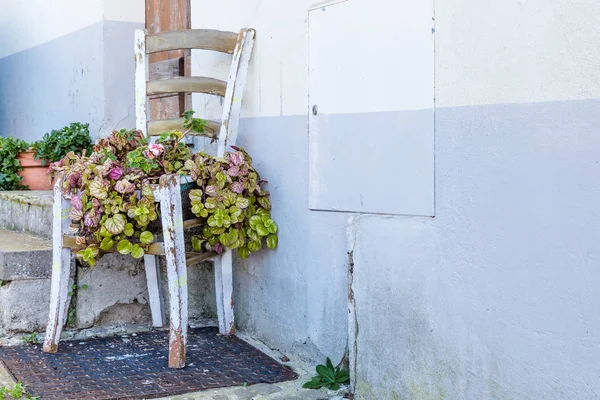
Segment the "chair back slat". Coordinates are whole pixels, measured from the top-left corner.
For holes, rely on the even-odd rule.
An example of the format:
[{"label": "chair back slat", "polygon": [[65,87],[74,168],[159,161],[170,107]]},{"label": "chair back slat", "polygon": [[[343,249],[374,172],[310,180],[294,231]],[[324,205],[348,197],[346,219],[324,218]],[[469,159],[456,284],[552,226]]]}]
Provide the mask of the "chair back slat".
[{"label": "chair back slat", "polygon": [[147,95],[177,93],[202,93],[221,96],[225,96],[227,82],[212,78],[204,77],[173,77],[168,79],[156,80],[147,82]]},{"label": "chair back slat", "polygon": [[164,51],[183,49],[203,49],[232,54],[236,45],[238,33],[205,29],[190,29],[188,30],[179,30],[159,33],[154,35],[148,35],[146,48],[147,54]]},{"label": "chair back slat", "polygon": [[[173,118],[175,119],[170,119],[151,121],[148,124],[148,136],[158,136],[164,132],[174,130],[183,130],[184,118]],[[206,121],[208,122],[203,133],[190,132],[187,136],[204,136],[213,139],[217,139],[221,124],[215,121]]]},{"label": "chair back slat", "polygon": [[[155,98],[177,93],[202,93],[224,97],[222,118],[220,122],[209,121],[204,133],[195,135],[217,139],[217,156],[222,156],[236,140],[244,88],[256,32],[252,29],[242,29],[238,34],[213,30],[195,30],[166,32],[155,35],[148,35],[144,29],[136,31],[135,57],[136,61],[136,127],[147,136],[153,137],[158,136],[163,132],[171,130],[182,130],[183,118],[166,119],[148,122],[148,97]],[[219,51],[232,54],[231,65],[227,82],[207,77],[173,76],[182,74],[181,61],[177,67],[175,60],[148,65],[148,54],[160,51],[175,50],[179,49],[202,49]],[[190,136],[195,134],[190,132]]]}]

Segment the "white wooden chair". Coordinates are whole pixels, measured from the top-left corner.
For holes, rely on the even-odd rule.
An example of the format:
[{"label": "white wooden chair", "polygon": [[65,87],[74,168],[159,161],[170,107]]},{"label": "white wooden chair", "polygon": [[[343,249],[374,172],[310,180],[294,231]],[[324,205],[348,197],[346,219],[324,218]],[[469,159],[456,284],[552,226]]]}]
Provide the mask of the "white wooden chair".
[{"label": "white wooden chair", "polygon": [[[136,30],[135,43],[136,70],[135,75],[136,127],[150,138],[170,129],[182,129],[183,118],[147,122],[148,96],[175,93],[205,93],[224,97],[222,120],[218,122],[210,121],[204,135],[217,140],[217,156],[222,156],[229,147],[235,144],[242,100],[248,67],[254,43],[255,33],[254,29],[242,29],[239,33],[210,30],[184,30],[148,35],[145,30]],[[169,368],[184,368],[185,362],[188,316],[187,266],[214,258],[215,269],[216,299],[220,334],[229,335],[234,333],[232,265],[232,253],[229,249],[219,255],[215,253],[185,253],[184,230],[199,225],[198,219],[183,220],[181,182],[190,182],[192,178],[175,175],[166,175],[161,177],[159,184],[155,189],[155,198],[160,204],[164,242],[151,245],[144,258],[153,327],[162,327],[165,323],[160,291],[160,278],[158,257],[166,256],[170,318]],[[67,317],[70,267],[73,257],[72,249],[81,248],[67,232],[69,202],[63,199],[61,190],[62,182],[59,178],[54,187],[53,254],[51,298],[48,324],[43,348],[44,352],[56,352],[62,329]],[[174,77],[149,81],[148,54],[179,49],[203,49],[232,54],[231,68],[227,82],[207,77]]]}]

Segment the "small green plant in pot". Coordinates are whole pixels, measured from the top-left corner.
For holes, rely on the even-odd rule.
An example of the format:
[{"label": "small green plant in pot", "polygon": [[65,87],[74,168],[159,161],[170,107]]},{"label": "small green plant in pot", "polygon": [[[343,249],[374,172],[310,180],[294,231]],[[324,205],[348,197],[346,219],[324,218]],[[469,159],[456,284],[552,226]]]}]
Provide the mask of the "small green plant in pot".
[{"label": "small green plant in pot", "polygon": [[21,153],[27,149],[28,145],[25,141],[11,137],[0,137],[0,190],[20,190],[28,188],[22,183],[22,176],[18,174],[23,169],[20,162],[17,157]]},{"label": "small green plant in pot", "polygon": [[72,123],[59,130],[53,130],[49,133],[46,133],[42,139],[33,143],[27,150],[19,154],[19,160],[23,169],[19,174],[24,177],[22,184],[33,190],[48,190],[52,188],[48,175],[48,164],[54,162],[58,161],[64,157],[70,152],[80,154],[85,150],[88,154],[93,150],[93,145],[89,135],[89,124]]},{"label": "small green plant in pot", "polygon": [[54,130],[45,134],[41,140],[32,143],[31,148],[34,152],[35,159],[42,161],[42,165],[46,166],[48,163],[58,161],[65,157],[70,151],[80,155],[84,149],[88,155],[93,151],[93,145],[89,133],[89,124],[76,123],[72,123],[59,130]]}]

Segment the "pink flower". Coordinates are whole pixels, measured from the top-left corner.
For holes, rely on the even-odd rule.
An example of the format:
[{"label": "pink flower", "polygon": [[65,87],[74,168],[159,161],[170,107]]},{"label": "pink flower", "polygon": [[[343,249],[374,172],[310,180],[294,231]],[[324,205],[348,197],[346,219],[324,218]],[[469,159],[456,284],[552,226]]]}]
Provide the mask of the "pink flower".
[{"label": "pink flower", "polygon": [[148,149],[143,152],[144,156],[149,157],[147,158],[153,159],[164,151],[164,146],[160,144],[149,143],[151,144],[148,144]]},{"label": "pink flower", "polygon": [[224,251],[224,247],[223,246],[220,242],[217,242],[215,245],[215,251],[219,254],[220,254]]},{"label": "pink flower", "polygon": [[124,172],[124,169],[120,166],[117,165],[111,169],[109,173],[109,177],[114,180],[116,180],[120,179]]}]

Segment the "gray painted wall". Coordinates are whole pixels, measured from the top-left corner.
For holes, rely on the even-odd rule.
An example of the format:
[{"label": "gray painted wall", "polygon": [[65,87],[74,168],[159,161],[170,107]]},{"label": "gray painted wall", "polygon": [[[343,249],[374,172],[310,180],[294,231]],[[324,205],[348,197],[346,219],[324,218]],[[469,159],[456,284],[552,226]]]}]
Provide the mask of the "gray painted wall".
[{"label": "gray painted wall", "polygon": [[[278,250],[263,252],[237,263],[235,275],[236,318],[241,329],[277,348],[319,360],[328,355],[339,361],[347,345],[347,251],[354,251],[354,294],[357,306],[357,395],[363,399],[595,399],[600,391],[600,320],[598,316],[600,277],[597,260],[600,249],[600,231],[595,222],[600,218],[600,189],[595,178],[600,172],[599,100],[441,108],[436,110],[436,217],[396,217],[312,211],[307,210],[308,166],[307,117],[244,118],[238,142],[253,154],[257,168],[268,178],[274,206],[273,214],[281,229]],[[391,129],[387,144],[402,145]],[[361,114],[348,116],[348,121],[361,120]],[[347,229],[355,240],[347,241]]]},{"label": "gray painted wall", "polygon": [[29,141],[41,138],[44,133],[76,121],[90,123],[90,132],[95,137],[102,137],[117,127],[134,127],[135,119],[133,111],[133,73],[134,63],[131,55],[133,47],[133,31],[142,24],[125,22],[103,21],[35,47],[0,59],[0,136],[16,136]]},{"label": "gray painted wall", "polygon": [[598,228],[600,191],[595,178],[600,173],[598,128],[600,100],[446,108],[436,109],[436,218],[385,218],[362,215],[350,223],[357,236],[354,245],[355,294],[358,322],[358,394],[364,399],[596,399],[600,390],[600,321],[598,314],[600,275],[597,259],[600,248],[600,232]]}]

